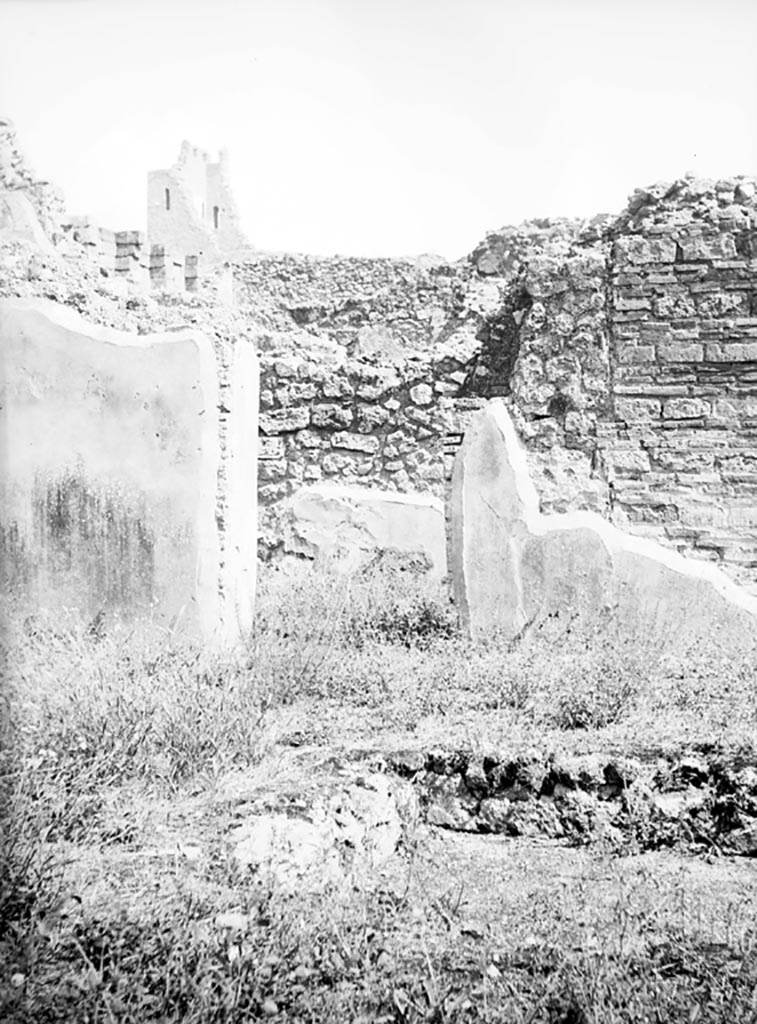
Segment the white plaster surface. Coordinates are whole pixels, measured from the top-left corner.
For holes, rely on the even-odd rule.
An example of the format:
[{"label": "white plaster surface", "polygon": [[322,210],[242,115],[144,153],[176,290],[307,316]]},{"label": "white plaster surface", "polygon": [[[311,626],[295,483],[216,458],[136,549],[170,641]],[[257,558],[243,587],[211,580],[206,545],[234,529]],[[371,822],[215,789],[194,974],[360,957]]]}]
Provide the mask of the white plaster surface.
[{"label": "white plaster surface", "polygon": [[327,557],[348,570],[356,568],[382,550],[391,549],[410,555],[420,554],[429,566],[429,574],[440,578],[446,574],[446,551],[444,506],[440,500],[428,494],[406,494],[378,489],[322,484],[304,488],[294,494],[284,506],[290,526],[285,543],[285,552],[313,557]]},{"label": "white plaster surface", "polygon": [[[226,498],[230,528],[228,543],[242,548],[245,571],[237,576],[228,556],[222,559],[221,538],[216,516],[221,458],[218,423],[219,392],[215,359],[211,341],[197,330],[138,336],[91,324],[72,310],[44,300],[4,300],[0,302],[1,401],[0,424],[0,547],[5,588],[18,600],[51,609],[69,607],[91,616],[101,611],[120,620],[147,615],[159,623],[209,638],[230,637],[229,624],[224,622],[224,588],[244,625],[249,621],[254,579],[250,574],[249,551],[239,544],[240,519],[255,520],[255,505],[249,489],[239,482],[239,464],[254,459],[257,441],[253,414],[229,418],[231,488]],[[245,372],[250,369],[248,357],[240,357]]]},{"label": "white plaster surface", "polygon": [[502,399],[494,399],[474,420],[457,455],[453,473],[451,519],[451,572],[456,599],[464,622],[473,638],[481,639],[499,632],[513,638],[533,621],[554,612],[588,618],[604,613],[612,616],[630,633],[670,638],[726,631],[742,637],[757,631],[757,600],[710,563],[689,559],[646,538],[626,534],[595,513],[583,511],[549,515],[540,514],[538,496],[529,472],[526,454]]},{"label": "white plaster surface", "polygon": [[251,343],[238,341],[233,352],[229,375],[228,402],[229,412],[226,431],[225,476],[225,519],[222,585],[223,602],[222,617],[224,637],[232,641],[252,627],[257,561],[257,468],[258,446],[259,372],[258,357]]}]

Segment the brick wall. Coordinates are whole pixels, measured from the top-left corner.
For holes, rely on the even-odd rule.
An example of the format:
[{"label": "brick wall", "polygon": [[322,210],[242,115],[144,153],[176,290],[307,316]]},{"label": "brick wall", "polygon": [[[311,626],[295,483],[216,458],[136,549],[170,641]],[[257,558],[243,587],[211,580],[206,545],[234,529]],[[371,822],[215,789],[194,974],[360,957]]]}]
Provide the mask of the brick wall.
[{"label": "brick wall", "polygon": [[688,553],[721,562],[734,578],[757,582],[757,259],[757,221],[754,182],[744,179],[711,183],[687,181],[637,195],[619,224],[611,248],[609,305],[612,339],[612,414],[600,445],[609,472],[614,516],[635,531],[656,535]]}]

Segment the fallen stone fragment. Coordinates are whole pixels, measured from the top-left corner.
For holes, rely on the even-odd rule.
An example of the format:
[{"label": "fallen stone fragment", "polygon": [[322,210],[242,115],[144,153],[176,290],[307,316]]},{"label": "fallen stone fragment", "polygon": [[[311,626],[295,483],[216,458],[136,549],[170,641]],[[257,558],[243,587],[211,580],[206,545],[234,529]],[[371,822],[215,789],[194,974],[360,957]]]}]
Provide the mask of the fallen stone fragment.
[{"label": "fallen stone fragment", "polygon": [[750,857],[757,857],[757,822],[743,827],[733,832],[727,836],[724,844],[725,848],[725,852],[739,856]]},{"label": "fallen stone fragment", "polygon": [[451,572],[456,599],[464,625],[474,639],[481,640],[497,635],[514,639],[533,623],[553,614],[587,624],[612,621],[627,636],[670,642],[716,634],[735,643],[757,631],[757,601],[712,565],[686,558],[646,538],[625,534],[596,513],[581,511],[544,516],[539,510],[539,500],[529,472],[526,457],[504,402],[495,398],[475,419],[456,458],[453,475],[451,521]]},{"label": "fallen stone fragment", "polygon": [[234,845],[233,857],[240,866],[253,868],[283,891],[291,892],[304,888],[319,890],[341,881],[348,875],[370,870],[387,861],[395,851],[406,829],[412,826],[417,816],[416,796],[411,786],[380,773],[373,773],[332,787],[296,816],[279,813],[255,815],[231,833],[230,838]]}]

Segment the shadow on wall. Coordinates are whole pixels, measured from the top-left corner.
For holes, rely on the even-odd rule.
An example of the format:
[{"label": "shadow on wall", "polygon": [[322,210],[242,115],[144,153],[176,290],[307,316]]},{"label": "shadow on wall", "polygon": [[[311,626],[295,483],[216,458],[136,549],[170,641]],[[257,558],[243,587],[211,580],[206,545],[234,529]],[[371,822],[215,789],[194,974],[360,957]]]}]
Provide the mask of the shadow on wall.
[{"label": "shadow on wall", "polygon": [[0,552],[2,556],[2,580],[5,593],[29,592],[31,586],[38,590],[37,598],[44,603],[45,592],[70,591],[72,603],[80,603],[82,594],[90,595],[90,613],[124,607],[149,608],[154,600],[154,537],[142,510],[133,507],[122,495],[103,490],[93,490],[78,472],[66,471],[54,480],[35,479],[33,495],[33,543],[31,548],[23,541],[23,532],[15,522],[0,528]]},{"label": "shadow on wall", "polygon": [[465,380],[460,387],[457,397],[503,397],[511,394],[511,380],[520,349],[520,333],[523,322],[533,304],[531,296],[519,281],[506,299],[501,309],[487,316],[476,337],[482,346],[471,362]]}]

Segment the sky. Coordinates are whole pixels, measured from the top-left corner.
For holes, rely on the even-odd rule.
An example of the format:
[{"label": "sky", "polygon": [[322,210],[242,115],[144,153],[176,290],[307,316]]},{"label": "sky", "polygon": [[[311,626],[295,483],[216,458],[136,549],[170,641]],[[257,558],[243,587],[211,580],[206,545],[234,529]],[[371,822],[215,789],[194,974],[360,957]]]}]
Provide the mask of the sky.
[{"label": "sky", "polygon": [[253,244],[263,250],[374,256],[465,255],[491,230],[532,217],[619,212],[633,189],[690,173],[713,178],[757,173],[757,0],[0,0],[0,112],[14,121],[21,147],[36,173],[62,187],[68,212],[90,214],[100,225],[118,230],[145,227],[146,172],[174,164],[183,138],[211,151],[227,148],[243,228]]}]

